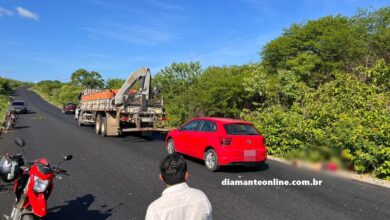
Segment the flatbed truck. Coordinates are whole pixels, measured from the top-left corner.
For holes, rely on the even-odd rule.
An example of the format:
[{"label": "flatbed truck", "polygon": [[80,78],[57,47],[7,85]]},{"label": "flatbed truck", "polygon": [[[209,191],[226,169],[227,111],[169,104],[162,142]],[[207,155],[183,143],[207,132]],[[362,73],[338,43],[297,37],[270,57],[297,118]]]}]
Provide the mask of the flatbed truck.
[{"label": "flatbed truck", "polygon": [[[90,125],[94,125],[96,134],[104,136],[118,136],[125,132],[137,132],[150,131],[167,132],[166,125],[166,121],[162,98],[158,98],[156,90],[152,93],[151,88],[151,76],[150,69],[143,67],[131,74],[119,90],[107,89],[103,90],[99,89],[86,89],[80,96],[80,103],[78,107],[76,118],[78,122],[79,126]],[[139,85],[137,89],[135,85]]]}]

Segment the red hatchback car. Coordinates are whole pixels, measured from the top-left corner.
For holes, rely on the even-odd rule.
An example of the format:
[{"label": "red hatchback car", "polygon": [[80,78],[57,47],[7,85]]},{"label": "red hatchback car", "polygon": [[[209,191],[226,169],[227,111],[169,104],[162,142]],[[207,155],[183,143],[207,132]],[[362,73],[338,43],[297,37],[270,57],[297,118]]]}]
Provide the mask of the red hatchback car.
[{"label": "red hatchback car", "polygon": [[204,160],[208,170],[212,171],[216,171],[220,166],[232,164],[251,163],[259,163],[264,162],[267,158],[267,150],[265,144],[265,139],[255,128],[252,123],[246,121],[224,118],[216,118],[208,117],[206,118],[195,118],[189,121],[182,126],[169,132],[165,143],[168,153],[172,153],[176,152]]},{"label": "red hatchback car", "polygon": [[62,109],[62,114],[66,114],[70,113],[74,114],[77,107],[76,104],[72,103],[68,103],[64,104],[64,105]]}]

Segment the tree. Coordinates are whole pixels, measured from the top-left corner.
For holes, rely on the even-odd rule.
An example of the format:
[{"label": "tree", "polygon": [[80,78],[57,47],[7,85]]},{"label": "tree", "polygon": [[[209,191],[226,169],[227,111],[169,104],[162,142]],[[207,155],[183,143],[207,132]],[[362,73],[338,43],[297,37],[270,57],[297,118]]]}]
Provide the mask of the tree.
[{"label": "tree", "polygon": [[312,87],[316,87],[322,83],[331,80],[333,76],[333,72],[340,70],[349,72],[355,67],[359,66],[362,62],[364,55],[368,52],[364,40],[360,36],[365,34],[366,31],[351,24],[349,18],[341,16],[327,16],[317,20],[313,20],[300,24],[294,24],[289,28],[284,31],[283,35],[265,45],[261,53],[263,59],[263,63],[267,70],[274,72],[281,69],[292,70],[308,85]]},{"label": "tree", "polygon": [[251,108],[250,98],[252,98],[252,94],[246,92],[244,85],[242,82],[245,77],[249,76],[250,72],[253,68],[253,65],[244,65],[240,66],[234,66],[212,67],[207,68],[194,84],[190,88],[187,93],[191,98],[189,101],[191,109],[194,114],[193,116],[205,116],[224,117],[239,118],[242,109],[247,108]]},{"label": "tree", "polygon": [[158,72],[154,78],[153,82],[154,86],[160,86],[164,97],[167,100],[176,96],[186,91],[189,87],[191,85],[196,82],[199,76],[202,72],[200,62],[190,62],[188,63],[174,63],[170,66],[163,69]]},{"label": "tree", "polygon": [[390,46],[388,42],[390,42],[390,7],[385,7],[375,11],[370,11],[362,9],[359,10],[356,16],[352,17],[351,20],[352,24],[363,31],[362,32],[361,38],[365,39],[365,45],[367,48],[368,52],[365,56],[365,66],[368,67],[376,62],[374,60],[380,59],[384,59],[386,63],[390,63]]},{"label": "tree", "polygon": [[10,95],[12,92],[12,87],[9,81],[9,80],[1,78],[0,79],[0,95]]},{"label": "tree", "polygon": [[189,109],[189,103],[191,99],[188,92],[190,88],[198,79],[202,72],[201,67],[199,62],[192,62],[188,63],[174,63],[170,66],[166,67],[156,74],[152,82],[154,86],[160,87],[161,91],[161,95],[164,100],[164,107],[166,110],[169,120],[170,126],[177,126],[184,122],[189,116],[191,112]]},{"label": "tree", "polygon": [[110,78],[106,81],[106,85],[105,87],[109,89],[117,89],[122,88],[120,87],[124,84],[125,80],[120,78]]},{"label": "tree", "polygon": [[254,106],[262,108],[269,107],[273,105],[280,105],[285,108],[289,108],[296,102],[301,103],[305,94],[311,91],[311,90],[293,71],[279,70],[275,73],[268,73],[262,65],[254,65],[249,74],[244,76],[243,83],[246,93],[252,94],[251,98]]},{"label": "tree", "polygon": [[93,71],[90,71],[90,72],[84,69],[79,69],[72,73],[71,77],[71,81],[74,85],[81,86],[88,88],[103,88],[104,86],[104,82],[101,75],[97,72]]}]

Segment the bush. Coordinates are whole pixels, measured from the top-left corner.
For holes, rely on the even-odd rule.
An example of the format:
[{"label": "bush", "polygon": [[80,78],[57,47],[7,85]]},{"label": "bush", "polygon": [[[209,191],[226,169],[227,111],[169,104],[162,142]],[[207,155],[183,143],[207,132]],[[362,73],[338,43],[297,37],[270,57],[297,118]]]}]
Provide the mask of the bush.
[{"label": "bush", "polygon": [[76,85],[72,83],[63,83],[57,80],[53,81],[49,80],[45,80],[38,83],[33,86],[33,90],[40,94],[42,96],[48,101],[57,106],[60,107],[67,102],[79,103],[78,102],[78,97],[80,93],[84,88],[84,87]]},{"label": "bush", "polygon": [[2,125],[5,114],[8,110],[9,106],[10,96],[12,95],[14,88],[23,85],[28,85],[29,83],[22,82],[14,80],[3,78],[0,77],[0,125]]},{"label": "bush", "polygon": [[70,84],[63,84],[59,89],[55,90],[54,95],[53,93],[52,99],[61,104],[68,103],[66,102],[78,103],[78,97],[80,94],[84,89],[83,87],[78,86]]},{"label": "bush", "polygon": [[350,74],[336,74],[336,79],[321,86],[315,91],[306,94],[301,105],[295,104],[290,108],[285,108],[281,106],[274,106],[263,108],[253,112],[247,111],[243,114],[244,118],[255,123],[261,132],[265,134],[270,153],[282,157],[298,157],[313,160],[337,160],[346,166],[352,168],[358,172],[373,172],[382,178],[388,178],[388,161],[390,161],[390,114],[389,107],[390,93],[377,93],[378,87],[372,84],[366,84],[360,81],[354,76]]}]

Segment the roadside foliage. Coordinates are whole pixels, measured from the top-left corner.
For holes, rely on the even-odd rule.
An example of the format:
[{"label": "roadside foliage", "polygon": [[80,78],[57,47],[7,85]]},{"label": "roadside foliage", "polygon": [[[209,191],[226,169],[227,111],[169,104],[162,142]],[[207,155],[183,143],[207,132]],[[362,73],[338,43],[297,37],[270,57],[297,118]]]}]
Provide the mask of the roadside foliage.
[{"label": "roadside foliage", "polygon": [[24,85],[28,85],[28,83],[26,83],[18,81],[0,77],[0,127],[3,123],[4,117],[6,112],[7,112],[9,107],[10,97],[12,95],[14,88],[20,86]]},{"label": "roadside foliage", "polygon": [[99,73],[92,71],[88,71],[84,69],[77,69],[70,77],[70,82],[66,83],[61,82],[57,80],[45,80],[37,83],[31,88],[35,91],[50,102],[58,107],[62,107],[66,102],[78,103],[78,97],[83,90],[87,88],[91,88],[96,89],[104,87],[104,81]]},{"label": "roadside foliage", "polygon": [[378,177],[390,180],[390,47],[390,6],[376,11],[359,10],[354,17],[330,16],[293,25],[285,30],[282,35],[266,44],[260,52],[262,62],[236,66],[210,67],[202,70],[199,63],[175,63],[159,72],[154,79],[155,85],[160,85],[170,125],[179,126],[191,117],[208,116],[241,118],[251,121],[267,139],[269,153],[278,157],[295,158],[313,161],[333,161],[346,168],[362,173],[372,173]]},{"label": "roadside foliage", "polygon": [[[203,69],[199,62],[175,63],[160,70],[153,78],[152,86],[158,88],[159,94],[163,99],[169,125],[173,127],[179,126],[192,117],[207,116],[240,118],[253,122],[262,134],[266,137],[269,153],[279,157],[303,159],[313,161],[333,161],[346,168],[361,173],[371,173],[381,178],[390,180],[390,6],[375,11],[359,10],[354,17],[336,16],[329,16],[297,24],[293,24],[283,32],[281,36],[267,43],[259,53],[261,57],[261,62],[232,66],[211,66]],[[43,81],[35,85],[34,89],[49,100],[59,105],[69,101],[77,102],[78,93],[85,88],[119,88],[124,79],[110,79],[105,83],[98,72],[79,69],[72,74],[69,84],[56,81]]]}]

